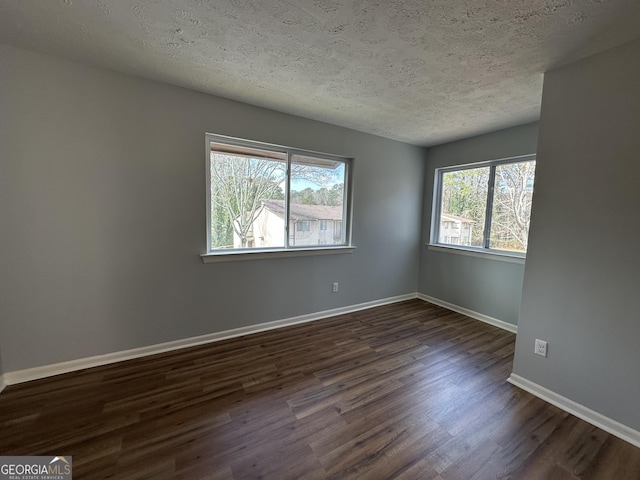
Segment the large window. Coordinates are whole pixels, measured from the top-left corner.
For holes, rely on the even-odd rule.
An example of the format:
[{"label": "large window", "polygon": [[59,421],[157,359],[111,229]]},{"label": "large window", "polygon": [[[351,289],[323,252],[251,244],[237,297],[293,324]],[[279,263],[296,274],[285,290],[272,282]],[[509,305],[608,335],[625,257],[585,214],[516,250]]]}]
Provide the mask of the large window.
[{"label": "large window", "polygon": [[524,255],[527,248],[535,169],[535,155],[477,164],[436,169],[434,212],[431,235],[432,244],[450,245],[466,249],[488,251],[492,250]]},{"label": "large window", "polygon": [[293,249],[297,247],[312,248],[323,248],[349,245],[348,230],[341,228],[343,222],[348,222],[348,179],[350,160],[341,157],[213,135],[207,135],[207,156],[208,198],[207,207],[209,252]]}]

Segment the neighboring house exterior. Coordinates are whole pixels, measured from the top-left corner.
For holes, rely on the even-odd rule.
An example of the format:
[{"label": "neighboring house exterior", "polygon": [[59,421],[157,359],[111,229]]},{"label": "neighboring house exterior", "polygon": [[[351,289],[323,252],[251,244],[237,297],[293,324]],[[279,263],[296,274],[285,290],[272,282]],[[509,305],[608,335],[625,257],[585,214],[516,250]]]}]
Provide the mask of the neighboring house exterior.
[{"label": "neighboring house exterior", "polygon": [[446,244],[470,246],[472,241],[472,232],[474,221],[469,219],[449,214],[442,213],[440,219],[439,242]]},{"label": "neighboring house exterior", "polygon": [[[290,223],[289,246],[302,246],[335,245],[343,243],[342,227],[343,211],[343,206],[308,205],[302,204],[290,204]],[[280,247],[284,246],[285,224],[285,207],[284,200],[263,200],[261,209],[248,233],[245,247],[258,248]],[[234,232],[234,247],[238,248],[242,247],[241,239]]]}]

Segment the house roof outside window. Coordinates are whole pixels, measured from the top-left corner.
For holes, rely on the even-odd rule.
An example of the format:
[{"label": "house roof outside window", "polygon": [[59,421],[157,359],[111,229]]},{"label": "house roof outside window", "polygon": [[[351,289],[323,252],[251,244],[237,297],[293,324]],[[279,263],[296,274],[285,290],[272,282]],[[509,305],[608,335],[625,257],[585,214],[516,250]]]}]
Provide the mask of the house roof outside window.
[{"label": "house roof outside window", "polygon": [[458,216],[444,213],[442,213],[441,216],[441,221],[459,222],[462,223],[477,223],[473,220]]},{"label": "house roof outside window", "polygon": [[[337,220],[343,220],[343,206],[312,205],[291,203],[289,207],[290,218],[295,221]],[[285,210],[284,200],[263,200],[264,207],[279,217],[284,218]]]}]

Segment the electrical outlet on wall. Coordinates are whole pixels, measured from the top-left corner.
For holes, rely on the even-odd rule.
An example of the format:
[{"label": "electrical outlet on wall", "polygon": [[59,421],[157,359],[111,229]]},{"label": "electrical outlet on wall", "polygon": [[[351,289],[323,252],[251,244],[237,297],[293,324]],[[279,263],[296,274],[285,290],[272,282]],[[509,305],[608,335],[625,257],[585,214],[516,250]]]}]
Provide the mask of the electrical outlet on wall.
[{"label": "electrical outlet on wall", "polygon": [[339,284],[338,282],[334,282],[332,285],[332,292],[334,293],[338,292],[339,288]]},{"label": "electrical outlet on wall", "polygon": [[545,357],[547,356],[547,342],[539,339],[535,339],[534,353],[536,354]]}]

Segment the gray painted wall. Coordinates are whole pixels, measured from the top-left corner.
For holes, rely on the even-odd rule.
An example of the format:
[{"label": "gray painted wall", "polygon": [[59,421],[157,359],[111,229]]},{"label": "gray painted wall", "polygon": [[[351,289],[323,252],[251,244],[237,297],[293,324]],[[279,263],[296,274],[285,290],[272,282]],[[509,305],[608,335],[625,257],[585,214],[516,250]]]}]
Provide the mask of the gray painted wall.
[{"label": "gray painted wall", "polygon": [[423,239],[421,253],[419,292],[512,324],[517,324],[521,295],[524,266],[520,264],[509,263],[488,257],[484,258],[464,256],[460,254],[428,250],[424,245],[429,243],[435,168],[458,165],[535,153],[536,149],[538,125],[533,123],[430,148],[427,155],[428,160],[425,184],[423,231]]},{"label": "gray painted wall", "polygon": [[[0,345],[6,372],[163,342],[416,292],[425,149],[326,124],[291,116],[163,84],[148,81],[0,45],[0,143],[4,148],[0,171],[0,271]],[[355,157],[353,241],[357,248],[354,254],[210,264],[203,265],[199,256],[206,248],[204,132],[224,134],[347,156]],[[331,293],[331,282],[340,282],[340,293]]]},{"label": "gray painted wall", "polygon": [[[550,72],[545,76],[530,243],[526,267],[514,366],[514,373],[635,429],[640,429],[640,376],[637,371],[640,365],[638,295],[640,291],[640,212],[640,40]],[[533,350],[535,337],[549,341],[547,358],[535,356]]]}]

